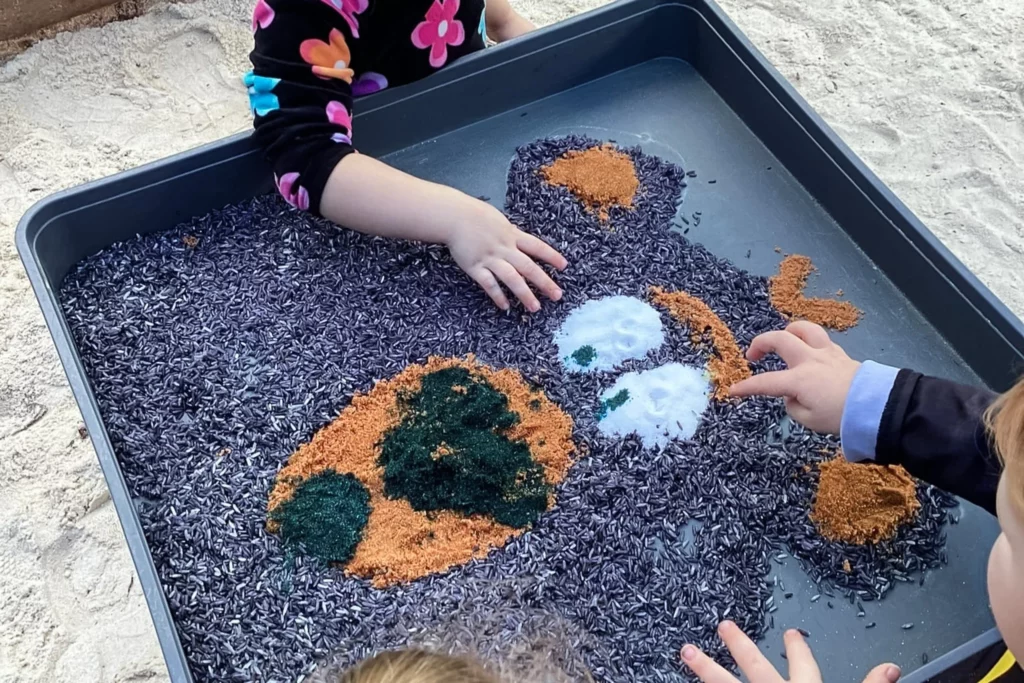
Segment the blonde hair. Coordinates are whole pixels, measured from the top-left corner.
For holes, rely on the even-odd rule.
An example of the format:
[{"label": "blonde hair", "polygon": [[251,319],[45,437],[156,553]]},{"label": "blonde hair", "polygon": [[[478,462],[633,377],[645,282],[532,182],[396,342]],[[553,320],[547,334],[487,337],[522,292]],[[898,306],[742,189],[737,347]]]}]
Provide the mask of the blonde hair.
[{"label": "blonde hair", "polygon": [[383,652],[368,659],[342,674],[337,683],[499,683],[499,679],[485,669],[482,665],[472,658],[441,654],[418,649]]},{"label": "blonde hair", "polygon": [[985,425],[999,459],[1003,466],[1009,493],[1021,513],[1024,514],[1024,377],[1008,391],[998,397],[986,411],[984,418]]},{"label": "blonde hair", "polygon": [[[541,581],[531,577],[517,576],[501,579],[465,577],[461,584],[466,593],[481,596],[481,601],[454,606],[437,603],[406,615],[404,620],[393,626],[388,635],[391,642],[404,642],[409,652],[432,653],[446,661],[456,659],[464,666],[471,663],[474,678],[458,678],[453,673],[439,680],[514,683],[594,683],[586,661],[588,655],[607,660],[611,658],[604,646],[584,627],[567,620],[560,613],[534,607],[531,602]],[[306,683],[358,683],[406,680],[382,677],[375,669],[376,678],[342,678],[356,672],[351,663],[366,653],[358,642],[342,643],[319,662]],[[496,638],[492,635],[507,627],[510,619],[516,624],[515,633]],[[383,656],[394,657],[399,653],[393,652]],[[626,676],[611,676],[619,680]]]}]

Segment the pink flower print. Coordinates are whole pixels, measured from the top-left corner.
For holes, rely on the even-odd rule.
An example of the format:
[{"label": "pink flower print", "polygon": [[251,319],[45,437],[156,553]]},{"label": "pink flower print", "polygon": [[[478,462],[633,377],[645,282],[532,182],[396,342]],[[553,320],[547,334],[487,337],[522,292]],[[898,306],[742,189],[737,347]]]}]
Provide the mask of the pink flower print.
[{"label": "pink flower print", "polygon": [[465,38],[465,32],[461,21],[454,18],[459,8],[459,0],[434,0],[433,4],[428,10],[424,21],[417,25],[412,34],[412,42],[416,48],[423,49],[430,48],[429,62],[432,67],[440,69],[447,61],[447,49],[449,45],[456,46],[461,45]]},{"label": "pink flower print", "polygon": [[369,0],[320,0],[331,7],[341,15],[348,24],[354,38],[359,38],[358,23],[358,19],[356,15],[366,11],[369,5]]},{"label": "pink flower print", "polygon": [[268,4],[266,0],[257,0],[256,4],[253,11],[252,22],[252,32],[255,34],[258,28],[266,29],[271,24],[275,17],[275,13],[272,7]]},{"label": "pink flower print", "polygon": [[309,196],[307,190],[302,186],[297,184],[299,177],[299,173],[295,172],[285,174],[279,178],[274,175],[276,185],[280,193],[288,204],[296,208],[304,211],[309,209]]},{"label": "pink flower print", "polygon": [[351,145],[352,122],[352,118],[351,114],[348,110],[341,102],[335,101],[330,101],[326,107],[326,114],[329,122],[345,129],[345,135],[341,136],[345,139],[338,139],[339,134],[336,133],[332,138],[335,142],[347,142]]}]

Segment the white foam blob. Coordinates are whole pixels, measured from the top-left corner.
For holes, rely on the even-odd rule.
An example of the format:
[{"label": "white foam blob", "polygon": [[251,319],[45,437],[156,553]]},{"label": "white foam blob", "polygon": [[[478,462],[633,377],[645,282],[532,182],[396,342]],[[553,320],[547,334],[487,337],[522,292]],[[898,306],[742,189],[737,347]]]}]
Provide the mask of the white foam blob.
[{"label": "white foam blob", "polygon": [[562,324],[553,337],[561,359],[569,372],[591,372],[612,370],[625,360],[643,358],[648,352],[661,346],[665,339],[660,315],[652,306],[640,299],[622,295],[617,295],[589,301],[573,311]]},{"label": "white foam blob", "polygon": [[670,363],[650,370],[623,374],[612,386],[601,394],[601,409],[598,415],[600,431],[606,435],[625,436],[635,432],[647,448],[666,445],[670,440],[688,440],[694,435],[712,394],[710,378],[704,369],[678,363]]}]

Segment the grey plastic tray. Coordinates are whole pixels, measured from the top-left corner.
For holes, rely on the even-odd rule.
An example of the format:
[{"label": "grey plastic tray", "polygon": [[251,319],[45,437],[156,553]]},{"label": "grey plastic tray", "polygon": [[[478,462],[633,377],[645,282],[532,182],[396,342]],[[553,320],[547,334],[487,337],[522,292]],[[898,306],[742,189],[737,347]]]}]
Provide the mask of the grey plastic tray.
[{"label": "grey plastic tray", "polygon": [[[824,293],[840,288],[868,314],[842,341],[851,354],[998,388],[1007,387],[1024,361],[1024,327],[910,212],[833,133],[710,0],[620,2],[458,62],[431,79],[360,101],[356,123],[361,150],[417,175],[461,188],[469,194],[503,198],[507,165],[516,147],[541,137],[573,132],[633,145],[700,171],[685,193],[681,213],[703,212],[703,221],[687,235],[755,273],[771,274],[781,259],[774,249],[811,255],[821,272],[812,286]],[[61,281],[75,262],[117,241],[173,227],[176,223],[272,189],[269,171],[245,134],[53,196],[33,207],[17,228],[17,244],[95,447],[137,569],[173,682],[192,680],[147,544],[57,297]],[[965,503],[961,524],[949,528],[949,566],[930,574],[926,585],[902,584],[871,611],[878,628],[866,630],[854,607],[838,599],[833,610],[809,600],[814,591],[795,563],[780,570],[795,599],[781,601],[776,624],[805,624],[828,680],[859,682],[870,664],[891,659],[902,666],[910,683],[951,678],[972,665],[980,652],[998,641],[985,594],[985,563],[998,526],[986,513]],[[780,632],[770,632],[765,642],[767,655],[780,665]],[[899,625],[912,621],[917,628],[904,632]]]}]

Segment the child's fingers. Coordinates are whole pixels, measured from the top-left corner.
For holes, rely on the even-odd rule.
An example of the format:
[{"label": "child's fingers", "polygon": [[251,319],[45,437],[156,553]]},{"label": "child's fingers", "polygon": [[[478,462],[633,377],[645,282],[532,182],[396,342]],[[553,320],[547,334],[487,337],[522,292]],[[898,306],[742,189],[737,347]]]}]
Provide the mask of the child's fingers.
[{"label": "child's fingers", "polygon": [[723,621],[718,628],[718,633],[732,655],[737,665],[751,683],[784,683],[782,676],[776,671],[774,667],[760,651],[754,642],[749,639],[736,624],[730,621]]},{"label": "child's fingers", "polygon": [[790,629],[784,635],[784,641],[787,658],[789,665],[789,679],[795,683],[800,683],[814,681],[821,681],[821,673],[813,655],[802,634],[798,630]]},{"label": "child's fingers", "polygon": [[490,271],[485,268],[479,268],[469,273],[472,278],[488,295],[499,308],[506,311],[510,308],[509,302],[503,290],[495,277]]},{"label": "child's fingers", "polygon": [[897,683],[901,675],[901,671],[899,667],[894,664],[889,663],[879,665],[870,671],[863,683]]},{"label": "child's fingers", "polygon": [[685,665],[704,683],[739,683],[738,679],[695,646],[687,645],[682,648],[681,657]]},{"label": "child's fingers", "polygon": [[796,391],[797,378],[792,370],[783,370],[758,374],[732,385],[729,390],[731,396],[740,398],[754,396],[784,397],[794,395]]},{"label": "child's fingers", "polygon": [[813,419],[812,410],[806,406],[802,404],[796,399],[787,395],[784,400],[787,413],[797,422],[802,425],[808,426]]},{"label": "child's fingers", "polygon": [[567,266],[567,261],[559,252],[542,240],[534,236],[527,233],[522,233],[517,239],[516,244],[519,249],[526,254],[532,257],[540,260],[553,266],[559,270],[564,270]]},{"label": "child's fingers", "polygon": [[810,351],[810,347],[799,337],[787,331],[777,330],[764,333],[754,338],[746,354],[747,359],[751,361],[758,361],[770,353],[774,353],[781,357],[787,365],[792,366],[806,359]]},{"label": "child's fingers", "polygon": [[786,331],[796,336],[804,341],[811,347],[817,349],[828,348],[831,344],[831,340],[826,330],[819,325],[806,321],[797,321],[790,324],[786,327]]},{"label": "child's fingers", "polygon": [[529,256],[522,252],[517,252],[510,255],[508,260],[516,269],[522,275],[542,292],[549,300],[558,301],[562,296],[563,292],[541,267],[536,264]]},{"label": "child's fingers", "polygon": [[521,301],[528,311],[533,312],[540,310],[540,303],[520,273],[507,261],[496,259],[486,267]]}]

